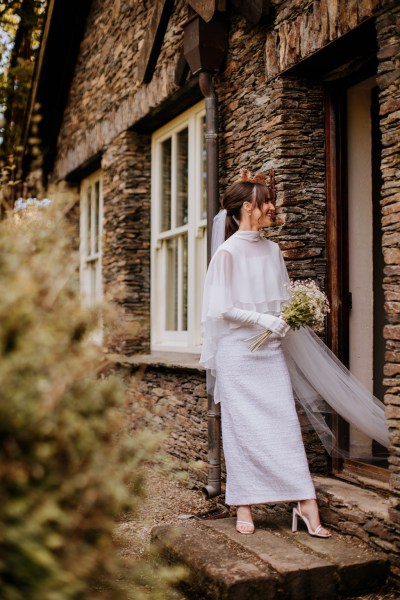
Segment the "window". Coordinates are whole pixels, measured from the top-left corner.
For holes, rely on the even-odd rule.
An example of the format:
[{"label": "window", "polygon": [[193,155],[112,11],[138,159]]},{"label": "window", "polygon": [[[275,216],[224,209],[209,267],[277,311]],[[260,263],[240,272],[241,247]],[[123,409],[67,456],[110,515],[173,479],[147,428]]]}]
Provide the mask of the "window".
[{"label": "window", "polygon": [[206,223],[205,152],[205,118],[204,103],[201,102],[156,132],[152,140],[152,343],[153,349],[199,351],[201,340],[200,324],[202,291],[206,269]]},{"label": "window", "polygon": [[101,172],[97,171],[89,177],[83,180],[81,184],[80,217],[80,272],[81,292],[83,300],[87,306],[93,306],[102,300],[102,249],[101,245],[102,235],[103,202],[102,191]]}]

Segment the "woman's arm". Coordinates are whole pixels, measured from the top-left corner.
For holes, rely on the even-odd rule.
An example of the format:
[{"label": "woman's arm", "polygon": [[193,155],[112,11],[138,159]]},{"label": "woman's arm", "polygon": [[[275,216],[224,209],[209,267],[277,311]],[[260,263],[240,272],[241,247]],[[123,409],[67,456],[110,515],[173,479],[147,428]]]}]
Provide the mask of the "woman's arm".
[{"label": "woman's arm", "polygon": [[269,314],[261,313],[233,307],[223,313],[223,317],[228,320],[242,325],[247,325],[251,324],[255,325],[259,325],[275,333],[281,337],[284,337],[290,328],[283,319]]}]

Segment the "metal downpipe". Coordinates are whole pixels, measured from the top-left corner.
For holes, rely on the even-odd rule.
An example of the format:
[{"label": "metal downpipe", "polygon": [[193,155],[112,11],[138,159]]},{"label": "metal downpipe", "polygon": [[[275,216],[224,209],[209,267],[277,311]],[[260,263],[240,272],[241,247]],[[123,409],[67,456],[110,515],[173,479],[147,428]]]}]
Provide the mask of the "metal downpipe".
[{"label": "metal downpipe", "polygon": [[[211,258],[211,239],[213,218],[217,214],[219,207],[218,178],[218,107],[217,98],[212,81],[212,75],[202,70],[199,75],[199,87],[205,98],[206,110],[206,130],[205,134],[206,146],[206,168],[207,218],[207,263]],[[214,403],[214,398],[212,394],[208,394],[208,409],[207,413],[208,423],[208,484],[201,489],[203,494],[208,500],[221,494],[221,451],[220,447],[221,431],[221,420],[220,405]],[[207,371],[207,377],[212,376]],[[207,390],[209,388],[207,380]]]}]

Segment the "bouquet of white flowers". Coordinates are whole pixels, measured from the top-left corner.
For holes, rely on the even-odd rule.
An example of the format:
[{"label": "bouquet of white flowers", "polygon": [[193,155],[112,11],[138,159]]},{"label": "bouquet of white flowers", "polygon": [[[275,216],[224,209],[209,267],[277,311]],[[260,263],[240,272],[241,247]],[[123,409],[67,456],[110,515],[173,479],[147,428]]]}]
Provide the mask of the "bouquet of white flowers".
[{"label": "bouquet of white flowers", "polygon": [[[283,307],[280,317],[294,330],[303,326],[309,326],[317,333],[323,331],[324,321],[325,315],[330,312],[328,300],[326,296],[318,287],[315,281],[311,280],[291,282],[290,287],[291,297],[288,303]],[[257,350],[265,343],[272,332],[269,329],[252,337],[247,340],[252,342],[248,348],[252,351]]]}]

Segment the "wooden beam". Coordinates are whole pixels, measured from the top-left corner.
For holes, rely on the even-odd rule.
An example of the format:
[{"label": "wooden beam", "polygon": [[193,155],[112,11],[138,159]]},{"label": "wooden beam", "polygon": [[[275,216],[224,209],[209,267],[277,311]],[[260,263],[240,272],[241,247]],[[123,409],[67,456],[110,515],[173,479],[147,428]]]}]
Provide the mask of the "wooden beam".
[{"label": "wooden beam", "polygon": [[153,16],[149,27],[147,31],[138,61],[139,67],[138,78],[143,83],[149,83],[152,79],[157,62],[161,49],[165,34],[173,8],[174,0],[158,0],[155,4]]}]

